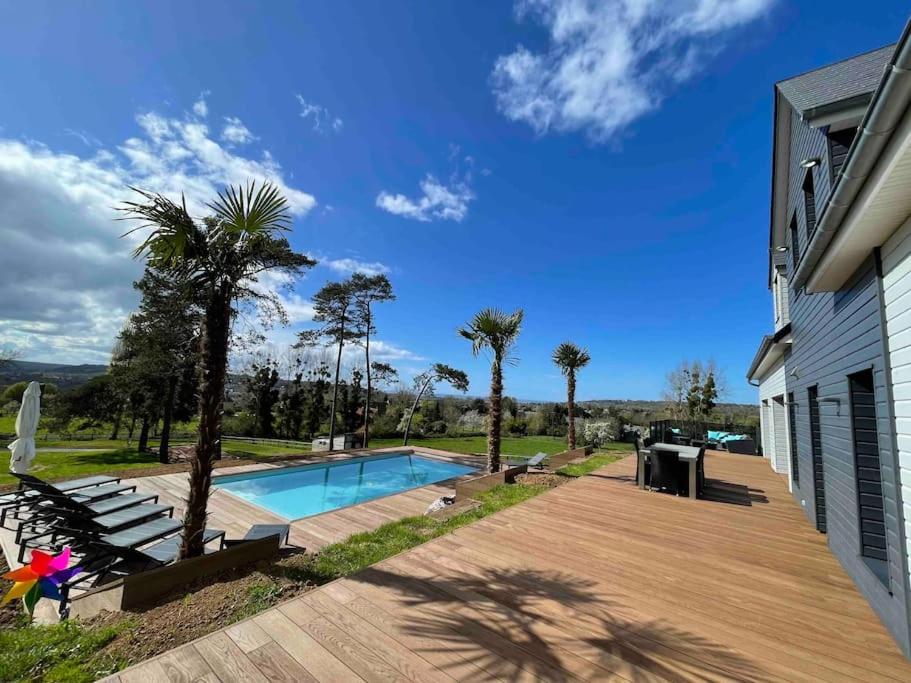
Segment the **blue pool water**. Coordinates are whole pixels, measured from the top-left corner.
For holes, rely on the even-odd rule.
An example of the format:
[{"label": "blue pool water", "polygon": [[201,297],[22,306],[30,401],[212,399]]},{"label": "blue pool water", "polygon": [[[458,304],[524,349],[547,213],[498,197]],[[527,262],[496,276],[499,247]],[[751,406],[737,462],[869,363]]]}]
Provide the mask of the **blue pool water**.
[{"label": "blue pool water", "polygon": [[289,520],[302,518],[445,480],[472,472],[474,468],[409,454],[392,453],[388,456],[359,458],[336,463],[320,464],[217,478],[216,486]]}]

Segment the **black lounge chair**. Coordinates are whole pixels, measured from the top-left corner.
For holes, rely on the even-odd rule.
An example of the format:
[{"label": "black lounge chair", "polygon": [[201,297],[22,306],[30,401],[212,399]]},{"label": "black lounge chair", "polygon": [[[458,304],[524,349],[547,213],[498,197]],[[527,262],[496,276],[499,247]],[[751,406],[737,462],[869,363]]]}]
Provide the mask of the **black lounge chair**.
[{"label": "black lounge chair", "polygon": [[[146,534],[139,534],[139,527],[122,532],[103,536],[89,542],[89,550],[78,563],[83,569],[80,574],[60,584],[60,614],[64,619],[69,613],[68,596],[73,588],[91,588],[103,583],[108,579],[137,573],[172,563],[178,558],[182,538],[174,533],[183,527],[181,522],[170,520],[156,520],[142,527],[148,527]],[[204,545],[221,538],[220,548],[224,546],[224,530],[205,528],[203,538]],[[139,540],[153,534],[155,542]],[[171,522],[171,524],[161,524],[157,522]]]},{"label": "black lounge chair", "polygon": [[[108,534],[138,525],[165,515],[169,518],[173,515],[173,506],[151,503],[135,504],[101,514],[97,514],[90,505],[67,499],[61,499],[59,503],[61,507],[33,522],[31,519],[21,525],[16,537],[20,547],[19,557],[21,562],[26,548],[44,547],[55,550],[61,545],[58,539],[64,539],[72,546],[80,546],[88,542],[88,538],[102,534]],[[31,535],[26,535],[26,531],[32,531]],[[143,494],[131,494],[141,497]]]},{"label": "black lounge chair", "polygon": [[[13,492],[0,496],[0,526],[4,526],[8,513],[26,508],[40,500],[40,495],[38,491],[32,488],[26,488],[25,483],[20,480],[20,488]],[[105,485],[116,484],[120,483],[120,478],[103,475],[96,475],[57,483],[52,486],[64,493],[72,493],[78,490]]]},{"label": "black lounge chair", "polygon": [[79,487],[75,489],[69,488],[63,488],[58,484],[51,484],[31,475],[26,474],[12,473],[26,488],[35,491],[39,494],[49,498],[69,497],[84,502],[104,499],[122,493],[135,491],[137,486],[119,483],[119,479],[111,482],[95,486]]},{"label": "black lounge chair", "polygon": [[249,541],[262,539],[273,536],[277,536],[279,540],[279,546],[287,544],[290,532],[290,524],[254,524],[248,531],[242,539],[225,539],[225,547],[242,544]]},{"label": "black lounge chair", "polygon": [[542,464],[544,460],[548,457],[546,453],[540,452],[533,457],[529,459],[526,463],[529,468],[538,466]]}]

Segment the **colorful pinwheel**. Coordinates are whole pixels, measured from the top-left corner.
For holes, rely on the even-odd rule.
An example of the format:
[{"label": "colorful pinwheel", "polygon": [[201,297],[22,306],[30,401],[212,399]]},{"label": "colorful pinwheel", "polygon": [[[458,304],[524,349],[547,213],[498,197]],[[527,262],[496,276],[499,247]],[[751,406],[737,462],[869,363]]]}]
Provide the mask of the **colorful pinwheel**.
[{"label": "colorful pinwheel", "polygon": [[59,585],[81,572],[81,567],[68,568],[71,551],[67,546],[59,555],[53,556],[39,550],[33,550],[30,563],[5,574],[1,578],[16,582],[0,602],[0,607],[13,599],[21,597],[28,613],[32,616],[35,605],[42,596],[59,601],[60,596]]}]

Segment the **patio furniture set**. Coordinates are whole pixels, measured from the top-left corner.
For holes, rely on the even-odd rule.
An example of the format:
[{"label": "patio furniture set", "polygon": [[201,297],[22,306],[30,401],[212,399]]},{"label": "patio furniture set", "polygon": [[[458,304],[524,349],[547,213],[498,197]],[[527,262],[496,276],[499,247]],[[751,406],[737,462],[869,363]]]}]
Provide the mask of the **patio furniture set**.
[{"label": "patio furniture set", "polygon": [[702,496],[705,486],[704,461],[705,445],[698,447],[661,442],[652,444],[642,449],[636,442],[637,466],[636,475],[639,488],[665,492],[696,498]]},{"label": "patio furniture set", "polygon": [[[81,571],[60,585],[60,615],[65,618],[68,614],[70,593],[74,589],[88,590],[127,575],[170,564],[178,560],[183,522],[173,518],[174,506],[159,504],[157,495],[137,492],[136,486],[122,483],[119,478],[101,475],[52,484],[31,475],[12,473],[21,481],[19,490],[0,497],[0,526],[15,533],[15,541],[19,548],[17,560],[22,564],[27,551],[35,549],[56,553],[68,546]],[[253,525],[243,539],[228,541],[227,545],[277,535],[281,544],[288,541],[289,525]],[[204,544],[214,546],[206,552],[216,552],[226,547],[225,531],[206,527],[203,538]]]}]

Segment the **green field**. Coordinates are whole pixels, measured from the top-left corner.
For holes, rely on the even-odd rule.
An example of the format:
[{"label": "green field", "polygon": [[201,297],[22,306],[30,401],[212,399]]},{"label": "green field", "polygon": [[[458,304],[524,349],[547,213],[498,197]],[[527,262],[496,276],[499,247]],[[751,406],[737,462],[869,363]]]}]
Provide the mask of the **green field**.
[{"label": "green field", "polygon": [[[72,448],[98,448],[104,450],[92,451],[64,450],[50,452],[42,451],[38,453],[30,471],[33,475],[50,480],[70,479],[95,474],[102,474],[158,466],[157,453],[138,453],[134,445],[128,448],[125,441],[96,440],[92,441],[56,442],[53,447]],[[253,460],[307,452],[298,445],[293,447],[268,444],[253,444],[225,441],[224,452],[239,457]],[[5,472],[0,474],[0,486],[15,483],[15,478]],[[157,448],[157,442],[150,442],[150,447]],[[45,448],[46,444],[41,442],[38,448]]]},{"label": "green field", "polygon": [[[135,449],[117,449],[93,452],[64,451],[46,452],[39,452],[29,472],[40,478],[54,480],[69,479],[96,474],[104,474],[116,471],[146,468],[158,463],[157,454],[137,453]],[[0,485],[14,484],[16,480],[12,475],[5,472],[0,475]]]},{"label": "green field", "polygon": [[[505,456],[533,456],[541,451],[551,455],[567,450],[566,437],[531,436],[529,437],[502,437],[501,442],[501,454]],[[417,448],[426,447],[466,454],[486,453],[487,445],[485,436],[470,436],[468,437],[447,437],[416,439],[409,439],[409,446]],[[402,439],[371,439],[370,448],[384,448],[402,445]],[[634,448],[629,443],[611,443],[598,451],[611,452],[629,452]]]},{"label": "green field", "polygon": [[[31,472],[37,476],[52,480],[70,479],[77,477],[153,467],[158,464],[157,453],[136,453],[135,444],[130,448],[125,440],[39,442],[38,448],[54,447],[66,450],[38,453]],[[309,451],[307,444],[284,445],[267,443],[254,443],[225,440],[224,452],[236,457],[254,460],[301,454]],[[502,455],[531,457],[540,451],[551,455],[566,450],[566,439],[554,437],[505,437],[502,441]],[[409,445],[416,448],[425,447],[467,454],[486,453],[486,436],[448,437],[410,440]],[[625,453],[631,450],[630,444],[612,443],[597,451],[601,453]],[[379,448],[401,446],[401,439],[373,439],[370,444],[372,448]],[[9,485],[16,481],[11,475],[3,473],[0,477],[0,485]],[[150,446],[154,451],[158,441],[150,441]],[[86,448],[103,449],[96,451],[77,451]]]}]

